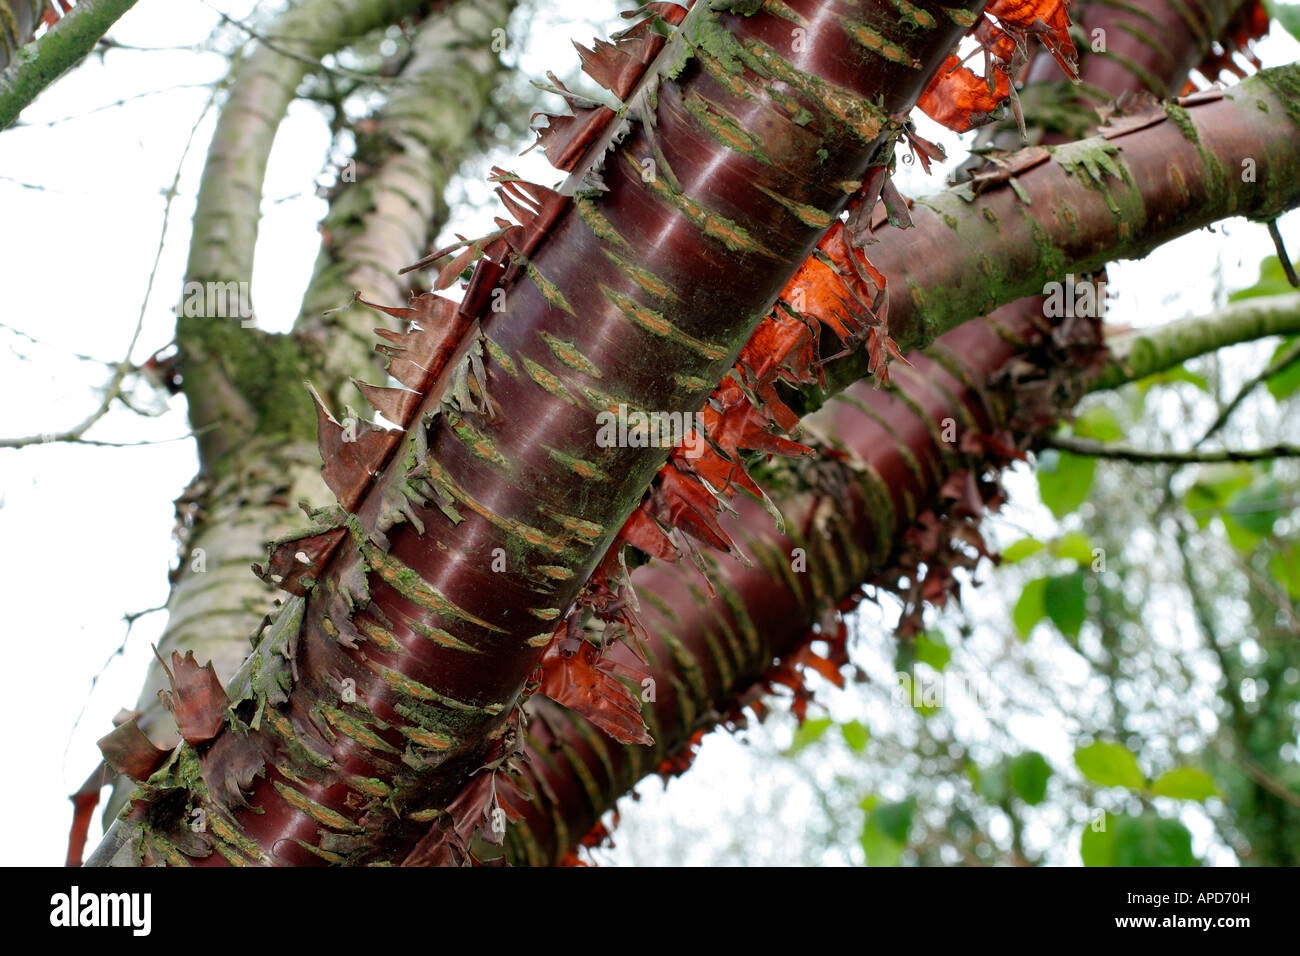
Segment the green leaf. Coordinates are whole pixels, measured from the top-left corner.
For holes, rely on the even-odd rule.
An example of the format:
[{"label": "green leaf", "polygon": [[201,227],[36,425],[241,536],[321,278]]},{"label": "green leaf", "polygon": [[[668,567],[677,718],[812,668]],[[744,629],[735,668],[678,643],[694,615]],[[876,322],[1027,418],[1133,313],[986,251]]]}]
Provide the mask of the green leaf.
[{"label": "green leaf", "polygon": [[1300,600],[1300,544],[1293,543],[1288,547],[1280,551],[1271,558],[1268,567],[1270,572],[1283,588],[1292,600]]},{"label": "green leaf", "polygon": [[1076,638],[1086,617],[1086,595],[1083,572],[1075,571],[1070,574],[1048,578],[1045,585],[1043,598],[1044,606],[1047,615],[1066,638]]},{"label": "green leaf", "polygon": [[889,867],[898,866],[904,849],[904,845],[891,840],[874,827],[865,825],[859,841],[865,853],[867,865],[874,867]]},{"label": "green leaf", "polygon": [[917,635],[915,642],[915,657],[917,661],[927,664],[937,671],[943,671],[951,657],[951,651],[948,647],[942,632],[934,629],[929,629]]},{"label": "green leaf", "polygon": [[1275,524],[1280,515],[1281,485],[1270,477],[1231,492],[1222,506],[1221,515],[1229,542],[1241,553],[1250,553],[1257,546],[1261,538],[1272,533]]},{"label": "green leaf", "polygon": [[914,802],[910,799],[901,802],[881,804],[875,795],[870,795],[863,800],[861,805],[867,814],[860,840],[869,866],[897,866],[906,845],[911,826],[914,807]]},{"label": "green leaf", "polygon": [[1254,472],[1249,465],[1238,463],[1221,463],[1200,467],[1196,474],[1196,480],[1184,495],[1184,506],[1202,530],[1207,527],[1215,511],[1220,509],[1234,492],[1249,485],[1254,480]]},{"label": "green leaf", "polygon": [[1146,781],[1138,766],[1135,756],[1126,748],[1118,744],[1098,741],[1076,750],[1074,755],[1075,763],[1086,778],[1102,786],[1122,786],[1139,791],[1145,787]]},{"label": "green leaf", "polygon": [[1043,576],[1026,583],[1013,611],[1013,622],[1022,639],[1027,639],[1036,624],[1046,615],[1045,592],[1048,579]]},{"label": "green leaf", "polygon": [[1230,516],[1223,514],[1223,519],[1225,531],[1230,544],[1239,552],[1243,554],[1251,554],[1261,539],[1258,535],[1244,527]]},{"label": "green leaf", "polygon": [[[1275,400],[1281,401],[1300,391],[1300,358],[1291,361],[1265,380],[1266,387]],[[1299,340],[1300,336],[1292,336],[1283,340],[1270,359],[1270,364],[1278,360],[1284,352],[1294,347]],[[1296,11],[1299,18],[1300,11]]]},{"label": "green leaf", "polygon": [[[1288,280],[1277,256],[1271,255],[1264,258],[1260,264],[1260,275],[1258,281],[1251,287],[1232,293],[1228,298],[1231,302],[1257,297],[1290,293],[1294,291]],[[1265,1],[1271,11],[1276,10],[1274,17],[1287,29],[1294,34],[1296,22],[1300,20],[1300,10]]]},{"label": "green leaf", "polygon": [[1058,556],[1075,560],[1081,567],[1086,568],[1090,567],[1093,560],[1093,551],[1092,544],[1088,536],[1078,531],[1071,531],[1059,539],[1055,544],[1053,549]]},{"label": "green leaf", "polygon": [[1117,418],[1110,408],[1103,405],[1093,405],[1080,414],[1073,423],[1073,431],[1075,435],[1103,442],[1113,441],[1123,436],[1123,430]]},{"label": "green leaf", "polygon": [[855,752],[863,752],[870,738],[870,731],[868,727],[855,719],[841,725],[840,729],[843,737],[848,746]]},{"label": "green leaf", "polygon": [[1209,386],[1205,377],[1187,369],[1185,365],[1180,365],[1174,368],[1163,371],[1144,378],[1137,382],[1139,394],[1144,395],[1147,390],[1154,385],[1161,385],[1185,382],[1193,385],[1203,391],[1209,392]]},{"label": "green leaf", "polygon": [[973,762],[967,765],[967,772],[977,793],[995,805],[999,805],[1008,797],[1007,766],[1003,763],[980,770]]},{"label": "green leaf", "polygon": [[1010,785],[1023,802],[1031,806],[1036,806],[1044,800],[1048,780],[1052,772],[1050,766],[1042,755],[1034,751],[1030,751],[1017,756],[1010,761],[1007,774]]},{"label": "green leaf", "polygon": [[1085,824],[1082,834],[1080,849],[1084,867],[1107,867],[1114,866],[1116,861],[1116,817],[1109,813],[1105,813],[1102,819],[1094,823]]},{"label": "green leaf", "polygon": [[1200,863],[1191,851],[1191,834],[1178,820],[1163,818],[1149,811],[1140,816],[1115,816],[1107,812],[1099,825],[1087,824],[1082,831],[1080,850],[1084,865],[1089,867],[1108,866],[1140,867],[1145,866],[1196,866]]},{"label": "green leaf", "polygon": [[1202,466],[1197,470],[1195,485],[1207,491],[1213,499],[1220,502],[1224,501],[1235,491],[1248,485],[1254,480],[1255,474],[1251,466],[1245,463],[1216,463]]},{"label": "green leaf", "polygon": [[1203,530],[1207,528],[1219,504],[1218,500],[1209,490],[1198,484],[1193,484],[1183,496],[1183,505],[1185,509],[1193,518],[1199,529]]},{"label": "green leaf", "polygon": [[869,822],[890,839],[905,846],[907,842],[912,823],[914,807],[914,800],[910,798],[902,801],[878,805],[870,811]]},{"label": "green leaf", "polygon": [[1010,545],[1002,552],[1001,558],[1003,564],[1014,564],[1043,549],[1045,544],[1035,539],[1027,537],[1018,540]]},{"label": "green leaf", "polygon": [[830,718],[817,718],[815,719],[807,719],[797,727],[794,733],[791,745],[787,751],[787,755],[795,755],[822,737],[833,722]]},{"label": "green leaf", "polygon": [[1281,487],[1275,479],[1270,478],[1251,486],[1234,492],[1228,499],[1224,507],[1225,516],[1229,516],[1244,529],[1257,536],[1270,535],[1280,515],[1279,505],[1281,496]]},{"label": "green leaf", "polygon": [[1036,472],[1040,495],[1043,502],[1058,520],[1073,511],[1086,500],[1092,483],[1096,465],[1094,458],[1075,455],[1068,452],[1055,449],[1048,449],[1038,456]]},{"label": "green leaf", "polygon": [[1140,816],[1125,816],[1115,819],[1115,865],[1125,867],[1190,867],[1200,864],[1191,849],[1191,834],[1180,821],[1161,817],[1149,811]]},{"label": "green leaf", "polygon": [[1153,795],[1185,800],[1201,801],[1219,795],[1214,781],[1205,771],[1195,767],[1178,767],[1163,774],[1152,784],[1151,791]]}]

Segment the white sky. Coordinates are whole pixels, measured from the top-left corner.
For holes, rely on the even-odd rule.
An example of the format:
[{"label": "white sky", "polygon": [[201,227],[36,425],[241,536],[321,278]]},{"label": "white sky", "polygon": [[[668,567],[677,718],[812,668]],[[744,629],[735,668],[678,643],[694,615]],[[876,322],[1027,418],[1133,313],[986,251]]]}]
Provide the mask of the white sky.
[{"label": "white sky", "polygon": [[[133,704],[163,619],[159,613],[140,619],[123,649],[123,614],[161,605],[167,597],[167,570],[174,561],[172,504],[197,469],[191,442],[185,441],[122,449],[50,445],[0,451],[0,582],[6,611],[0,630],[8,649],[0,707],[8,785],[0,789],[0,817],[15,823],[5,841],[5,864],[61,865],[71,811],[67,797],[99,759],[94,741],[111,727],[112,714]],[[39,346],[0,328],[0,436],[66,429],[93,410],[104,367],[70,358],[75,351],[109,361],[120,358],[138,314],[162,226],[163,194],[209,90],[175,88],[94,113],[93,109],[139,93],[214,80],[225,73],[226,61],[213,53],[120,51],[87,63],[52,87],[21,118],[26,125],[0,134],[0,275],[7,293],[0,302],[0,321],[40,340]],[[785,834],[810,812],[811,790],[785,771],[775,772],[736,740],[711,737],[694,769],[662,795],[658,783],[647,786],[620,842],[684,827],[697,835],[690,859],[714,860],[734,838],[727,821],[746,809],[750,791],[774,811],[747,851],[756,859],[780,860]],[[313,188],[329,146],[328,129],[315,108],[296,102],[281,130],[268,171],[253,291],[263,327],[280,331],[292,324],[318,248],[317,222],[326,209]],[[1217,269],[1230,289],[1252,283],[1259,260],[1273,250],[1263,229],[1236,220],[1219,235],[1198,234],[1112,271],[1113,321],[1141,325],[1204,311],[1216,301]],[[213,119],[209,113],[187,159],[136,361],[170,341],[188,241],[190,216]],[[125,44],[161,48],[199,43],[218,20],[211,8],[198,0],[142,0],[110,34]],[[577,61],[566,38],[589,39],[593,29],[555,17],[526,31],[522,67],[538,79],[546,67],[568,69]],[[160,440],[187,434],[183,401],[175,398],[166,414],[147,420],[118,409],[93,429],[93,437],[114,441]],[[1053,523],[1022,476],[1010,511],[1018,522],[1049,535]],[[1024,727],[1024,741],[1067,766],[1071,743],[1057,727]],[[1267,65],[1296,60],[1299,45],[1274,33],[1261,49]],[[908,195],[929,191],[941,184],[905,169],[899,185]],[[213,6],[241,18],[255,5],[247,0],[217,0]],[[605,860],[653,862],[653,849],[604,854]],[[469,234],[492,210],[460,216],[452,225]],[[1285,217],[1282,230],[1300,247],[1300,217]],[[763,774],[793,787],[736,785]],[[836,695],[837,716],[853,716],[852,698]],[[501,156],[522,173],[541,155],[522,161]],[[946,138],[923,119],[923,135]]]}]

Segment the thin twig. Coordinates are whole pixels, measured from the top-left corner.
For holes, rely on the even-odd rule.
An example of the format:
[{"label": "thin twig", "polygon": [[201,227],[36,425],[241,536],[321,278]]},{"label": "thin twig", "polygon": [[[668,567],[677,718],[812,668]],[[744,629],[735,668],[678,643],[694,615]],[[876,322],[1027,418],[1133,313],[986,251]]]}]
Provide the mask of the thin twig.
[{"label": "thin twig", "polygon": [[62,433],[48,433],[34,436],[0,439],[0,448],[12,448],[27,447],[39,444],[73,444],[97,447],[124,448],[158,445],[194,439],[214,426],[205,427],[182,435],[161,439],[146,439],[122,442],[85,438],[80,435],[68,432]]},{"label": "thin twig", "polygon": [[271,50],[283,56],[309,65],[314,69],[321,70],[335,75],[376,85],[399,85],[404,81],[399,77],[392,77],[352,70],[341,66],[328,66],[319,59],[290,50],[250,27],[219,10],[206,0],[199,0],[227,23],[244,32],[250,37]]},{"label": "thin twig", "polygon": [[1281,458],[1300,457],[1300,446],[1281,444],[1259,449],[1242,449],[1170,451],[1149,450],[1110,444],[1068,436],[1055,436],[1046,439],[1044,445],[1080,455],[1099,458],[1120,460],[1143,464],[1179,464],[1233,462],[1249,462]]},{"label": "thin twig", "polygon": [[1225,425],[1229,418],[1245,399],[1257,386],[1295,362],[1300,361],[1300,339],[1297,339],[1271,362],[1263,371],[1243,385],[1231,401],[1222,409],[1212,425],[1205,432],[1197,443],[1198,447],[1219,431]]},{"label": "thin twig", "polygon": [[21,128],[50,127],[60,123],[83,118],[102,111],[122,106],[132,101],[155,95],[172,91],[210,87],[213,83],[185,83],[137,93],[106,104],[97,106],[80,113],[72,114],[50,120],[33,123],[20,122],[15,124],[14,128]]},{"label": "thin twig", "polygon": [[168,606],[164,604],[138,611],[123,614],[122,619],[126,625],[126,630],[119,645],[108,656],[99,670],[92,677],[80,710],[69,733],[64,753],[65,760],[78,727],[97,684],[109,667],[114,659],[124,654],[135,622],[142,617],[165,610]]},{"label": "thin twig", "polygon": [[[37,338],[19,328],[0,321],[0,328],[20,337],[35,345],[48,348],[58,348],[49,343]],[[84,353],[72,352],[70,356],[81,361],[91,362],[111,367],[114,363],[108,360],[101,359]]]},{"label": "thin twig", "polygon": [[97,408],[79,424],[66,430],[16,438],[0,438],[0,447],[15,448],[57,442],[109,447],[133,447],[139,445],[162,444],[194,437],[198,432],[157,441],[115,442],[87,439],[84,434],[108,413],[115,400],[122,400],[127,407],[135,410],[124,397],[123,385],[127,377],[139,369],[130,361],[141,334],[148,305],[158,272],[174,202],[179,192],[179,185],[184,165],[203,119],[216,101],[218,87],[214,86],[206,103],[193,124],[169,186],[165,194],[165,204],[159,241],[133,333],[122,360],[113,365],[113,373]]},{"label": "thin twig", "polygon": [[1286,276],[1292,287],[1300,288],[1300,280],[1288,256],[1276,219],[1268,221],[1267,227],[1274,244],[1277,255]]}]

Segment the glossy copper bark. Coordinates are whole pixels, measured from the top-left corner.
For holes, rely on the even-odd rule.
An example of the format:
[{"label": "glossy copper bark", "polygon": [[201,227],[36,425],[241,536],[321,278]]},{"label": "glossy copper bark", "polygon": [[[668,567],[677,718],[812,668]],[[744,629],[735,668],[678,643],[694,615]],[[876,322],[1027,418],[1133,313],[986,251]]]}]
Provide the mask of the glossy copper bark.
[{"label": "glossy copper bark", "polygon": [[[657,82],[631,91],[631,127],[601,160],[596,178],[574,178],[575,199],[544,203],[549,226],[506,281],[500,309],[481,316],[481,336],[466,337],[460,355],[479,349],[482,370],[463,394],[479,393],[433,420],[444,394],[435,384],[373,493],[348,523],[351,538],[307,594],[287,601],[233,696],[237,723],[199,753],[182,749],[169,772],[136,799],[123,827],[96,860],[133,840],[156,860],[302,865],[390,858],[424,831],[478,768],[509,753],[518,699],[554,627],[667,455],[668,448],[598,447],[596,414],[620,407],[681,412],[697,408],[896,130],[889,117],[906,112],[981,3],[919,4],[929,25],[901,24],[891,3],[795,0],[739,16],[697,5],[654,69]],[[176,809],[202,803],[220,826],[198,837],[178,829]],[[388,492],[405,497],[400,524],[378,511],[398,503]]]}]

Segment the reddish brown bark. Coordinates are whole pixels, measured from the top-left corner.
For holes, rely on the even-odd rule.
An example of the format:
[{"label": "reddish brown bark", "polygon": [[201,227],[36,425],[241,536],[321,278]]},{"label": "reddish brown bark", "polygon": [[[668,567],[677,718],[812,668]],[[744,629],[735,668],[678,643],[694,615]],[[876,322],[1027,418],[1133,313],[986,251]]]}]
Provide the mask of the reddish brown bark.
[{"label": "reddish brown bark", "polygon": [[[541,699],[529,705],[538,718],[530,729],[530,774],[536,802],[523,805],[523,819],[513,828],[509,848],[515,862],[554,862],[566,857],[579,840],[598,840],[604,831],[595,823],[619,796],[656,765],[663,769],[687,764],[699,733],[717,726],[718,714],[736,718],[744,702],[754,702],[767,685],[753,680],[765,665],[806,648],[819,608],[790,587],[791,576],[761,566],[744,573],[729,564],[723,573],[750,580],[732,581],[726,608],[699,595],[699,582],[680,569],[640,568],[632,578],[641,594],[658,594],[666,588],[671,608],[656,600],[646,614],[660,667],[651,673],[657,687],[666,687],[672,699],[654,704],[655,748],[617,747],[585,725],[580,717]],[[1081,103],[1097,103],[1101,92],[1113,97],[1142,86],[1142,77],[1159,76],[1163,93],[1181,88],[1188,70],[1203,56],[1210,36],[1219,35],[1236,2],[1194,4],[1190,10],[1204,18],[1188,25],[1188,7],[1153,0],[1138,11],[1096,4],[1084,7],[1085,30],[1106,29],[1110,41],[1105,53],[1082,50],[1080,91],[1057,90],[1063,96],[1076,95]],[[684,714],[681,698],[699,692],[699,683],[687,681],[683,661],[712,661],[719,645],[731,649],[735,659],[704,685],[714,698],[694,698]],[[1035,330],[1027,341],[1038,341],[1042,301],[1034,296],[996,310],[986,321]],[[758,639],[737,642],[724,620],[742,620],[733,604],[759,614]],[[788,554],[793,540],[781,537],[750,502],[745,507],[756,528],[776,553]],[[885,415],[888,400],[881,394],[856,385],[847,392],[863,410]],[[1171,37],[1169,46],[1156,50],[1130,27],[1136,18],[1163,25],[1162,35]],[[1050,72],[1031,67],[1030,76],[1047,87],[1057,87],[1054,65]],[[938,339],[940,351],[962,339],[968,334],[959,330]],[[843,423],[868,435],[874,426],[866,417]],[[810,577],[792,578],[813,587],[816,572],[810,568]],[[916,436],[922,445],[933,444],[932,432]],[[915,422],[917,415],[904,413],[899,418]],[[408,862],[423,863],[418,850]],[[1005,401],[993,405],[1005,416]],[[805,503],[784,506],[807,511]],[[889,433],[885,448],[898,439]]]},{"label": "reddish brown bark", "polygon": [[[890,3],[800,0],[747,16],[713,14],[699,4],[684,27],[691,40],[662,54],[657,90],[629,134],[603,158],[604,191],[575,201],[533,188],[524,229],[506,236],[519,260],[482,260],[460,313],[481,309],[485,374],[466,383],[458,404],[425,432],[449,382],[434,382],[394,459],[346,525],[351,536],[306,597],[287,602],[233,697],[237,725],[197,751],[182,748],[166,777],[141,794],[97,859],[300,864],[390,857],[442,815],[469,775],[486,764],[491,772],[513,751],[517,701],[554,628],[666,456],[668,448],[596,448],[593,415],[623,403],[646,409],[696,408],[895,132],[889,116],[906,112],[980,4],[919,4],[926,22],[901,26]],[[182,820],[198,804],[219,824],[203,838],[184,831]],[[484,808],[458,804],[450,815],[458,828]],[[650,349],[662,353],[675,374],[643,359]],[[493,285],[505,290],[500,312],[487,308]],[[492,570],[498,553],[514,562],[504,574]],[[467,337],[459,356],[477,347],[479,338]],[[740,149],[732,125],[753,143]]]},{"label": "reddish brown bark", "polygon": [[[755,563],[750,569],[726,557],[708,561],[718,598],[709,600],[695,568],[656,563],[633,574],[647,630],[656,700],[643,706],[657,744],[652,748],[617,745],[575,715],[546,701],[534,701],[524,781],[535,797],[513,803],[523,817],[512,826],[509,849],[515,862],[540,863],[560,861],[624,792],[676,752],[681,759],[665,766],[679,772],[693,736],[726,720],[734,721],[776,683],[788,683],[806,666],[832,675],[836,669],[834,609],[846,609],[862,597],[861,583],[877,575],[889,582],[888,566],[903,562],[911,573],[928,537],[945,542],[958,524],[967,535],[996,489],[995,475],[1009,448],[1025,445],[1033,429],[1067,411],[1083,391],[1100,349],[1096,325],[1079,319],[1049,336],[1041,319],[988,317],[968,323],[942,337],[929,354],[909,354],[914,369],[895,368],[895,389],[878,392],[865,383],[853,387],[813,417],[819,431],[835,435],[834,446],[801,472],[800,480],[815,489],[781,501],[788,533],[780,534],[761,505],[748,498],[723,525]],[[947,580],[943,562],[955,555],[939,553],[918,584],[933,597]],[[828,639],[832,646],[829,668],[806,650],[812,638]],[[638,662],[624,645],[605,653],[633,668]],[[806,555],[807,571],[792,571],[797,547]],[[956,443],[942,440],[948,423],[956,425]],[[921,535],[909,544],[903,533],[911,526]],[[763,674],[783,657],[785,662],[764,681]],[[425,862],[418,849],[407,863]]]}]

